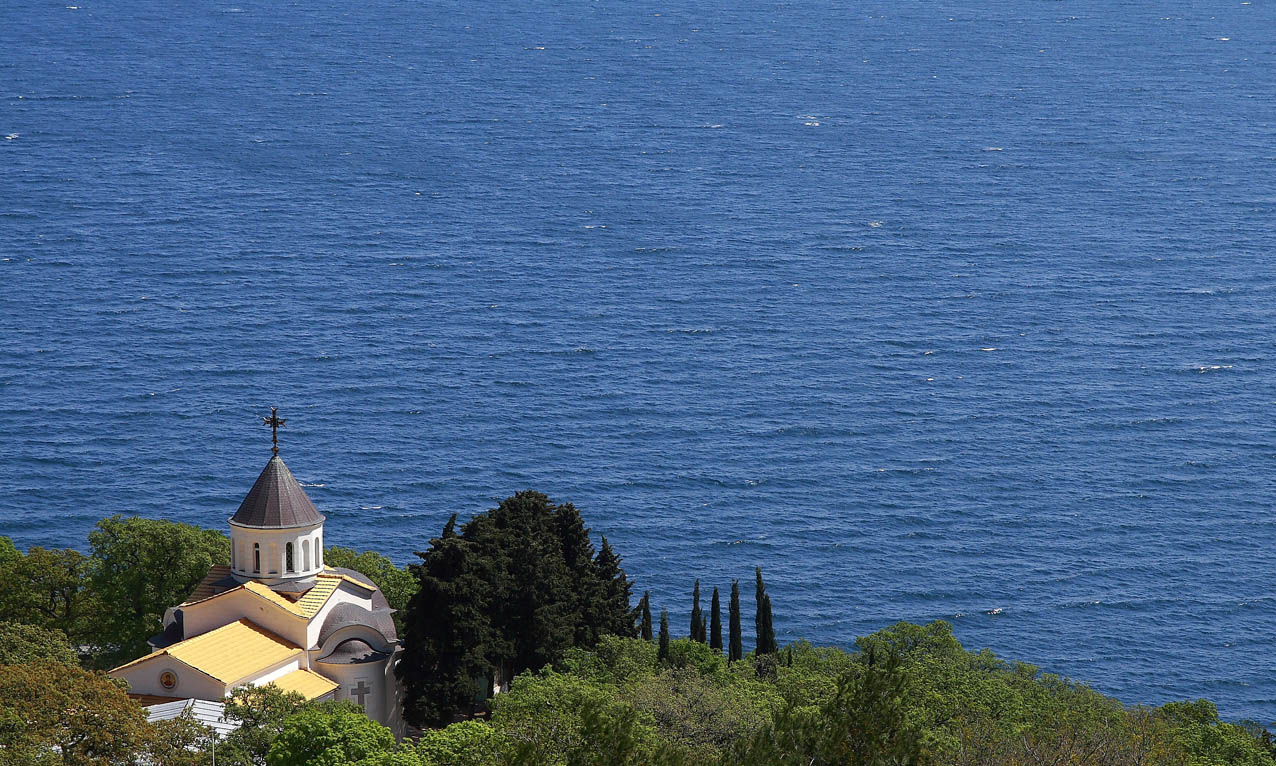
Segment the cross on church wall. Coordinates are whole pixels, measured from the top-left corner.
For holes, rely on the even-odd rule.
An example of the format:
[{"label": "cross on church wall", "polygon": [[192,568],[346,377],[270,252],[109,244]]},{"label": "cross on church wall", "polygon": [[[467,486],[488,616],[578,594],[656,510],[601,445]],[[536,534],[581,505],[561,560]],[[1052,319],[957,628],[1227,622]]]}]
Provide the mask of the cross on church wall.
[{"label": "cross on church wall", "polygon": [[360,679],[356,687],[352,688],[350,691],[350,696],[358,698],[358,704],[362,707],[366,707],[364,697],[373,690],[365,684],[364,680]]}]

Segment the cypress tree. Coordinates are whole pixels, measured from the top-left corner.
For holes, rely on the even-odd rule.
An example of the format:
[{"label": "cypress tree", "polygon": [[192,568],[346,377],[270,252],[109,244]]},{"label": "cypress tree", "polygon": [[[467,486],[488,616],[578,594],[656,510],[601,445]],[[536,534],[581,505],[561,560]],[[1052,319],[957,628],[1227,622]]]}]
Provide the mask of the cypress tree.
[{"label": "cypress tree", "polygon": [[600,591],[601,597],[593,606],[592,622],[596,632],[595,637],[607,634],[630,638],[636,634],[634,615],[630,606],[632,584],[621,566],[621,560],[604,536],[601,540],[601,547],[593,563]]},{"label": "cypress tree", "polygon": [[501,645],[501,640],[492,628],[489,616],[497,594],[492,585],[476,572],[481,555],[472,544],[455,533],[456,518],[453,514],[439,538],[431,539],[431,550],[418,554],[423,561],[410,567],[420,586],[406,609],[404,655],[396,670],[405,692],[405,717],[416,725],[445,725],[456,712],[468,712],[475,697],[474,679],[491,675],[496,668],[489,658]]},{"label": "cypress tree", "polygon": [[690,637],[693,641],[705,642],[705,630],[703,614],[700,605],[700,586],[698,578],[695,582],[693,593],[693,606],[691,614]]},{"label": "cypress tree", "polygon": [[739,591],[739,585],[738,580],[733,580],[729,608],[729,648],[728,661],[733,662],[742,659],[742,636]]},{"label": "cypress tree", "polygon": [[723,647],[721,625],[720,604],[719,591],[716,586],[713,591],[711,602],[711,612],[709,642],[710,647],[720,653]]},{"label": "cypress tree", "polygon": [[667,610],[662,609],[661,613],[658,649],[658,661],[663,662],[668,659],[670,638]]},{"label": "cypress tree", "polygon": [[762,576],[760,565],[755,568],[756,580],[756,588],[755,597],[757,610],[755,619],[756,639],[755,655],[775,654],[778,650],[773,628],[771,605]]},{"label": "cypress tree", "polygon": [[641,625],[640,632],[641,638],[647,641],[652,641],[654,638],[652,617],[649,600],[649,591],[645,591],[640,603],[640,614]]}]

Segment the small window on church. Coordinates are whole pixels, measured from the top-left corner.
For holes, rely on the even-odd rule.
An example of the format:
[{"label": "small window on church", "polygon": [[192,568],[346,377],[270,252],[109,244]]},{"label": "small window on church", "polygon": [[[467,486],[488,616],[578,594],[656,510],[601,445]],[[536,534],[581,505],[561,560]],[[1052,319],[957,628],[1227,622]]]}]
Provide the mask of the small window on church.
[{"label": "small window on church", "polygon": [[254,542],[253,547],[253,573],[260,573],[261,569],[260,552],[260,544]]},{"label": "small window on church", "polygon": [[288,542],[285,547],[286,569],[287,572],[295,572],[294,553],[294,547],[292,542]]}]

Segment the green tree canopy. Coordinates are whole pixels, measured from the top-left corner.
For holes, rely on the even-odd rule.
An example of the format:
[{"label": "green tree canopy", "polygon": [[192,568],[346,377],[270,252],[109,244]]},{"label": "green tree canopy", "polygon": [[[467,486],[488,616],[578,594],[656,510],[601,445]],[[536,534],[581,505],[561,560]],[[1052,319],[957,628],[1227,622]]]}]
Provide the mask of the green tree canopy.
[{"label": "green tree canopy", "polygon": [[104,648],[103,662],[113,664],[134,658],[149,651],[146,639],[162,630],[165,610],[181,602],[208,573],[213,564],[229,564],[229,539],[221,532],[169,521],[115,515],[99,522],[89,536],[92,559],[92,586],[104,607],[95,632]]},{"label": "green tree canopy", "polygon": [[271,744],[266,761],[268,766],[382,766],[396,750],[395,738],[388,728],[368,718],[360,707],[347,700],[339,702],[325,702],[309,705],[286,719],[281,731]]},{"label": "green tree canopy", "polygon": [[632,585],[621,565],[621,557],[617,555],[605,536],[603,535],[598,553],[593,563],[594,576],[599,584],[600,592],[595,603],[587,611],[593,624],[589,645],[593,645],[601,636],[610,635],[629,637],[636,635],[635,614],[631,609]]},{"label": "green tree canopy", "polygon": [[0,593],[0,612],[7,620],[63,632],[75,646],[94,644],[100,629],[97,601],[89,583],[91,561],[80,552],[70,549],[49,549],[33,546],[24,554],[16,554],[7,538],[2,538],[8,545],[0,546],[0,576],[7,585]]},{"label": "green tree canopy", "polygon": [[0,665],[15,665],[26,664],[42,660],[49,660],[68,665],[78,665],[78,660],[65,635],[60,631],[12,622],[0,622]]},{"label": "green tree canopy", "polygon": [[417,741],[412,749],[424,766],[498,766],[509,748],[508,742],[504,734],[485,722],[471,720],[452,724],[442,729],[426,731]]},{"label": "green tree canopy", "polygon": [[[149,763],[165,766],[211,766],[214,731],[200,723],[188,711],[174,718],[156,722],[153,726],[153,739],[148,752]],[[219,763],[226,764],[230,763],[218,752]]]},{"label": "green tree canopy", "polygon": [[131,700],[117,683],[103,675],[60,662],[40,660],[26,664],[0,666],[0,755],[6,763],[40,766],[53,763],[74,764],[78,766],[111,766],[137,763],[151,748],[153,733],[142,707]]}]

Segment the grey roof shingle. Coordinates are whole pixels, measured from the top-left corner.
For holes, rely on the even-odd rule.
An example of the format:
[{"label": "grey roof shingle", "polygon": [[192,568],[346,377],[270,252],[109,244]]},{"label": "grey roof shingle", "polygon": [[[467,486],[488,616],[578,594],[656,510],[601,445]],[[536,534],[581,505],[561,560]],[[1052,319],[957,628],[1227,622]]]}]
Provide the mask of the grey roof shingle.
[{"label": "grey roof shingle", "polygon": [[317,662],[328,664],[360,664],[383,661],[390,656],[386,653],[375,650],[365,642],[355,637],[342,642],[334,649],[326,655],[318,659]]},{"label": "grey roof shingle", "polygon": [[273,455],[230,521],[241,526],[261,528],[286,528],[308,526],[321,522],[325,519],[317,510],[288,468],[278,456]]}]

